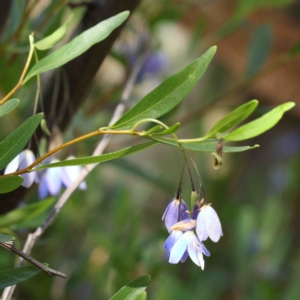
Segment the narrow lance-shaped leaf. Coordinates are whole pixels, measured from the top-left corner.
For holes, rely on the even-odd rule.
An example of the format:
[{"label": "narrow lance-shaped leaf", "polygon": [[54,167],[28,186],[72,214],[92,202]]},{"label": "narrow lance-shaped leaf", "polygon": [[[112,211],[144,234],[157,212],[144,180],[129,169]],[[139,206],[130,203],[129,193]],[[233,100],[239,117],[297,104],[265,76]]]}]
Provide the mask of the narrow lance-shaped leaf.
[{"label": "narrow lance-shaped leaf", "polygon": [[163,115],[179,104],[182,99],[188,94],[196,84],[206,70],[216,51],[216,45],[207,51],[199,58],[182,70],[170,77],[154,90],[147,95],[113,125],[109,128],[116,128],[121,129],[126,128],[130,128],[139,121],[148,118],[157,118]]},{"label": "narrow lance-shaped leaf", "polygon": [[27,266],[25,267],[17,268],[0,271],[0,287],[1,289],[6,287],[15,285],[32,277],[41,271],[37,268],[33,266]]},{"label": "narrow lance-shaped leaf", "polygon": [[256,108],[258,104],[258,100],[253,100],[240,106],[231,112],[215,124],[204,138],[207,139],[216,136],[216,134],[225,132],[231,128],[238,124],[247,118]]},{"label": "narrow lance-shaped leaf", "polygon": [[15,240],[15,237],[8,235],[0,234],[0,241],[1,243],[8,242]]},{"label": "narrow lance-shaped leaf", "polygon": [[44,133],[49,136],[51,136],[51,132],[49,130],[45,119],[43,118],[41,121],[41,128]]},{"label": "narrow lance-shaped leaf", "polygon": [[18,188],[23,183],[24,179],[20,176],[3,176],[5,177],[0,177],[0,194],[2,194],[10,192]]},{"label": "narrow lance-shaped leaf", "polygon": [[145,136],[151,134],[152,134],[163,129],[164,128],[160,125],[157,125],[151,128],[145,132],[139,135],[141,136]]},{"label": "narrow lance-shaped leaf", "polygon": [[164,130],[160,132],[154,133],[154,135],[166,135],[174,133],[179,129],[181,124],[180,123],[179,121],[178,123],[176,123],[167,129]]},{"label": "narrow lance-shaped leaf", "polygon": [[268,25],[262,25],[264,26],[260,26],[257,30],[255,30],[253,39],[250,41],[248,53],[248,66],[246,70],[246,76],[250,77],[256,74],[261,68],[267,59],[270,51],[272,42],[270,26]]},{"label": "narrow lance-shaped leaf", "polygon": [[95,26],[87,30],[78,36],[68,43],[44,58],[34,65],[25,78],[22,84],[24,84],[31,78],[39,74],[59,67],[63,65],[77,57],[86,51],[92,46],[97,43],[105,39],[113,30],[121,25],[129,16],[129,12],[126,11],[101,22]]},{"label": "narrow lance-shaped leaf", "polygon": [[291,102],[287,102],[278,106],[269,112],[265,114],[261,117],[242,126],[227,135],[223,136],[224,140],[231,141],[239,141],[249,139],[253,137],[257,136],[263,133],[271,128],[277,124],[282,117],[284,113],[294,107],[295,103]]},{"label": "narrow lance-shaped leaf", "polygon": [[112,297],[108,300],[133,300],[145,290],[149,284],[152,278],[148,275],[144,275],[131,282],[126,285],[121,289]]},{"label": "narrow lance-shaped leaf", "polygon": [[125,148],[121,150],[114,152],[104,154],[97,156],[85,157],[81,158],[71,159],[39,167],[31,171],[34,171],[49,168],[58,167],[69,166],[84,165],[98,163],[107,161],[123,157],[123,156],[127,156],[137,152],[141,151],[154,145],[158,143],[156,142],[146,142],[148,143],[144,143]]},{"label": "narrow lance-shaped leaf", "polygon": [[0,170],[4,168],[14,157],[22,151],[35,131],[41,120],[43,116],[43,112],[33,116],[29,118],[0,143]]},{"label": "narrow lance-shaped leaf", "polygon": [[62,40],[66,35],[68,28],[68,26],[70,22],[73,17],[73,15],[71,15],[64,24],[63,24],[56,30],[51,34],[43,39],[35,43],[35,47],[39,50],[46,50],[51,48],[56,44]]},{"label": "narrow lance-shaped leaf", "polygon": [[[217,143],[219,142],[215,141],[203,141],[205,142],[191,143],[182,143],[182,145],[185,149],[193,151],[202,152],[211,152],[209,153],[216,151]],[[259,147],[257,144],[253,146],[229,146],[223,145],[222,151],[225,153],[241,152],[253,149]],[[156,137],[151,136],[150,138],[156,141],[169,145],[176,147],[179,147],[178,143],[174,141],[168,139]]]},{"label": "narrow lance-shaped leaf", "polygon": [[19,105],[20,101],[19,99],[14,99],[16,98],[12,99],[6,102],[2,105],[0,107],[0,117],[1,117],[9,113],[13,110]]}]

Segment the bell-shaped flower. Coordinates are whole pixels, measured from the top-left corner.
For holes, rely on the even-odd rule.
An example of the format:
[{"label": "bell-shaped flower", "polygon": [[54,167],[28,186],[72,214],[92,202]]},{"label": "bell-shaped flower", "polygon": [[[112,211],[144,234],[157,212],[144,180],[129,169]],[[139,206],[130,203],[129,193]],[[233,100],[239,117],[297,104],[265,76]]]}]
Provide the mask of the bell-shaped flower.
[{"label": "bell-shaped flower", "polygon": [[[60,167],[56,167],[58,168],[50,168],[45,171],[40,179],[38,190],[39,195],[40,199],[42,199],[46,197],[50,194],[53,196],[57,196],[59,193],[62,186],[62,182],[61,177],[62,168]],[[59,162],[59,160],[55,158],[50,160],[49,164]]]},{"label": "bell-shaped flower", "polygon": [[[65,187],[68,187],[74,183],[78,178],[81,172],[82,168],[81,166],[69,166],[65,167],[62,167],[61,174],[62,183],[63,183]],[[79,188],[83,190],[84,190],[87,188],[86,183],[87,182],[83,181],[79,184]],[[70,156],[65,160],[74,159],[76,158],[74,156]]]},{"label": "bell-shaped flower", "polygon": [[[26,149],[20,153],[7,165],[5,169],[4,174],[9,174],[14,172],[25,168],[32,164],[36,159],[36,158],[32,151]],[[29,188],[37,178],[37,176],[36,172],[32,172],[28,173],[21,174],[21,175],[24,179],[22,186]]]},{"label": "bell-shaped flower", "polygon": [[201,240],[199,241],[205,241],[208,237],[214,242],[218,242],[220,238],[223,234],[221,224],[218,216],[215,210],[209,205],[205,205],[200,208],[200,211],[197,218],[197,220],[196,231],[199,239]]},{"label": "bell-shaped flower", "polygon": [[[183,232],[179,231],[172,231],[168,238],[167,239],[164,245],[164,250],[166,251],[167,257],[169,260],[171,250],[178,239],[182,236]],[[187,258],[188,255],[187,250],[183,255],[180,260],[181,262],[185,262]]]},{"label": "bell-shaped flower", "polygon": [[170,252],[169,262],[173,264],[177,264],[182,258],[184,255],[186,251],[192,260],[196,265],[200,266],[203,271],[204,267],[204,263],[203,254],[207,256],[210,256],[210,252],[208,251],[204,245],[198,238],[195,234],[194,231],[188,231],[184,233],[176,240],[176,241]]},{"label": "bell-shaped flower", "polygon": [[165,220],[165,224],[167,229],[170,234],[171,230],[171,227],[179,221],[186,219],[190,219],[189,213],[186,205],[184,201],[185,200],[181,200],[174,198],[169,202],[169,203],[163,215],[162,220]]}]

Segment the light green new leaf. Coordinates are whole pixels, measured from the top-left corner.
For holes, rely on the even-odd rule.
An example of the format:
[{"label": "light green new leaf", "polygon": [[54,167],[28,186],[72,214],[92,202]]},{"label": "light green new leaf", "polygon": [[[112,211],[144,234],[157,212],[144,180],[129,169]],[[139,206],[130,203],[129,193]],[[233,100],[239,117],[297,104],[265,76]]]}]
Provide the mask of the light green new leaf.
[{"label": "light green new leaf", "polygon": [[8,235],[6,235],[0,234],[0,241],[1,243],[8,242],[15,240],[15,237]]},{"label": "light green new leaf", "polygon": [[295,102],[288,102],[278,106],[269,112],[265,114],[261,117],[242,126],[227,135],[223,136],[224,140],[231,141],[239,141],[249,139],[259,135],[263,133],[271,128],[277,124],[282,117],[285,112],[289,110],[295,106]]},{"label": "light green new leaf", "polygon": [[73,17],[73,15],[71,15],[64,24],[63,24],[56,30],[51,34],[43,39],[35,43],[35,47],[39,50],[46,50],[51,48],[56,44],[62,40],[66,35],[68,28],[70,22]]},{"label": "light green new leaf", "polygon": [[51,132],[49,130],[45,119],[43,118],[41,121],[41,128],[44,133],[49,136],[51,136]]},{"label": "light green new leaf", "polygon": [[45,212],[55,201],[55,198],[52,198],[38,202],[26,205],[25,207],[17,208],[5,214],[0,216],[0,228],[6,228],[12,226],[15,228],[21,227],[22,224],[29,222]]},{"label": "light green new leaf", "polygon": [[130,128],[139,121],[148,118],[158,118],[166,113],[179,104],[182,99],[188,94],[196,84],[206,70],[216,51],[216,46],[212,47],[199,58],[182,70],[167,79],[159,86],[147,95],[113,125],[109,128],[119,129]]},{"label": "light green new leaf", "polygon": [[148,292],[144,291],[143,292],[137,295],[134,299],[135,300],[147,300],[147,293]]},{"label": "light green new leaf", "polygon": [[17,176],[14,175],[10,176],[0,177],[0,194],[2,194],[10,192],[16,189],[22,184],[24,179],[20,176]]},{"label": "light green new leaf", "polygon": [[40,271],[41,270],[36,267],[32,266],[25,266],[27,267],[23,267],[11,269],[0,271],[0,287],[1,289],[7,287],[15,285],[28,279],[40,272]]},{"label": "light green new leaf", "polygon": [[16,98],[12,99],[6,102],[2,105],[0,107],[0,117],[1,117],[9,113],[13,110],[19,105],[20,101],[19,99],[14,99]]},{"label": "light green new leaf", "polygon": [[258,104],[258,100],[252,100],[240,106],[226,116],[215,124],[208,133],[205,137],[206,139],[212,137],[216,136],[218,133],[222,133],[225,132],[231,128],[238,124],[248,117],[256,108]]},{"label": "light green new leaf", "polygon": [[272,41],[272,35],[271,30],[269,25],[263,25],[255,30],[254,35],[249,45],[248,50],[248,66],[246,70],[246,77],[250,77],[256,74],[261,68],[267,59],[271,49]]},{"label": "light green new leaf", "polygon": [[39,113],[29,118],[0,143],[0,170],[4,168],[14,157],[22,151],[33,134],[38,126],[43,116],[43,113]]},{"label": "light green new leaf", "polygon": [[158,143],[156,142],[148,142],[128,147],[118,151],[100,155],[98,156],[85,157],[67,160],[39,167],[40,168],[35,168],[33,171],[49,168],[57,167],[70,166],[85,165],[103,162],[123,157],[123,156],[127,156],[137,152],[141,151],[154,145]]},{"label": "light green new leaf", "polygon": [[166,135],[174,133],[179,129],[181,124],[180,123],[179,121],[178,123],[176,123],[167,129],[163,131],[155,133],[153,134],[156,135]]},{"label": "light green new leaf", "polygon": [[42,59],[34,65],[25,78],[22,84],[24,84],[31,78],[39,74],[59,67],[63,65],[77,57],[86,51],[92,46],[108,37],[113,30],[121,25],[129,16],[129,12],[125,11],[114,16],[108,19],[103,21],[79,35],[67,44],[63,46],[49,55]]},{"label": "light green new leaf", "polygon": [[135,300],[137,296],[143,292],[147,287],[151,280],[151,277],[148,275],[144,275],[131,282],[126,285],[121,289],[112,297],[108,300]]},{"label": "light green new leaf", "polygon": [[141,134],[140,135],[140,136],[144,136],[152,134],[163,129],[164,128],[160,125],[157,125],[151,128],[145,132]]},{"label": "light green new leaf", "polygon": [[[183,143],[182,145],[185,149],[193,151],[202,152],[215,152],[217,147],[217,141],[204,141],[206,142],[192,143]],[[223,153],[241,152],[253,149],[259,147],[257,144],[253,146],[229,146],[223,145]],[[174,141],[168,139],[156,137],[151,136],[150,138],[156,141],[169,145],[177,147],[179,147],[178,143]]]}]

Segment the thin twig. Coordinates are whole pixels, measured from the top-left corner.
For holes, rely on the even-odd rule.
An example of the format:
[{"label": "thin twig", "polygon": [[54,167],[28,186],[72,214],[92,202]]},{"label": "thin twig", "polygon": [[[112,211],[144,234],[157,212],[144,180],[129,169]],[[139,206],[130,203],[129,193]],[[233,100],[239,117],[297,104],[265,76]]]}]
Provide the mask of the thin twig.
[{"label": "thin twig", "polygon": [[7,242],[2,242],[4,243],[0,243],[0,246],[16,254],[32,264],[44,272],[50,277],[57,276],[64,278],[68,278],[67,277],[66,275],[62,273],[52,269],[38,261],[32,257],[21,251],[13,246],[11,243]]},{"label": "thin twig", "polygon": [[[23,253],[30,254],[32,249],[36,242],[43,234],[46,230],[54,221],[63,207],[65,205],[72,194],[78,187],[79,185],[86,177],[99,163],[95,164],[89,165],[82,169],[80,174],[75,182],[65,190],[50,213],[48,217],[42,225],[36,229],[34,233],[28,235],[27,239],[23,248]],[[145,50],[143,54],[138,58],[134,66],[126,84],[122,94],[121,99],[114,112],[109,124],[110,125],[114,124],[123,114],[125,109],[125,106],[137,77],[138,74],[148,54],[148,50]],[[103,137],[93,153],[93,156],[101,155],[104,151],[111,137],[112,136],[108,134]],[[4,300],[10,300],[16,286],[17,285],[5,288],[2,296]],[[21,258],[18,263],[18,267],[23,264],[23,260]]]},{"label": "thin twig", "polygon": [[30,47],[30,49],[27,60],[26,61],[25,66],[23,70],[20,78],[18,82],[14,88],[0,101],[0,105],[4,104],[22,85],[22,83],[27,71],[33,55],[34,49],[34,44],[33,33],[29,35]]}]

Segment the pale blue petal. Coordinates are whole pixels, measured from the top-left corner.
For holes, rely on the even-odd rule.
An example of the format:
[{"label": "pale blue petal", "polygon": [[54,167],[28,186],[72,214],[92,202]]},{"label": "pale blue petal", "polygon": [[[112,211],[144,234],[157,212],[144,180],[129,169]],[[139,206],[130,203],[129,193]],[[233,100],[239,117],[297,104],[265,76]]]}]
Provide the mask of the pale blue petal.
[{"label": "pale blue petal", "polygon": [[164,220],[167,213],[169,209],[170,205],[173,201],[175,199],[172,199],[168,204],[162,217],[162,220]]},{"label": "pale blue petal", "polygon": [[[61,175],[61,168],[59,167],[57,168],[51,168],[47,169],[45,176],[46,176],[46,180],[48,188],[49,191],[51,195],[56,196],[58,195],[62,186]],[[52,163],[59,162],[57,159],[54,159],[50,162]]]},{"label": "pale blue petal", "polygon": [[200,242],[200,246],[203,254],[207,256],[208,258],[210,256],[210,252],[209,251],[202,242]]},{"label": "pale blue petal", "polygon": [[[25,149],[23,158],[20,162],[19,169],[23,169],[27,167],[33,163],[36,159],[32,151],[30,150],[26,150]],[[29,172],[31,173],[26,173],[21,175],[24,179],[22,186],[28,188],[32,185],[35,180],[36,174],[36,172]]]},{"label": "pale blue petal", "polygon": [[195,241],[193,240],[195,239],[193,239],[189,241],[188,246],[188,251],[189,255],[192,260],[196,265],[200,266],[200,263],[198,259],[198,254],[199,248]]},{"label": "pale blue petal", "polygon": [[185,202],[183,201],[185,200],[181,200],[180,213],[180,219],[179,221],[187,219],[190,219],[190,214],[189,214],[187,206]]},{"label": "pale blue petal", "polygon": [[20,162],[23,158],[24,157],[24,153],[23,151],[15,157],[6,167],[4,173],[5,174],[9,174],[14,172],[18,170],[20,163]]},{"label": "pale blue petal", "polygon": [[197,220],[196,230],[198,237],[200,241],[204,241],[207,240],[208,236],[207,227],[206,225],[205,212],[202,210],[201,209],[198,215]]},{"label": "pale blue petal", "polygon": [[[168,205],[163,216],[163,219],[165,219],[165,224],[168,231],[171,232],[171,227],[179,221],[185,219],[189,219],[190,217],[187,211],[187,207],[184,201],[182,199],[181,201],[181,205],[180,202],[178,199],[173,199]],[[180,210],[179,219],[178,221],[179,205],[180,203]]]},{"label": "pale blue petal", "polygon": [[166,241],[164,245],[164,249],[167,253],[167,257],[169,258],[170,254],[172,248],[176,242],[182,235],[183,233],[180,231],[173,231],[169,236]]},{"label": "pale blue petal", "polygon": [[207,230],[208,235],[213,242],[218,242],[221,236],[223,236],[223,234],[221,224],[218,216],[216,212],[211,206],[207,205],[205,208],[205,219]]},{"label": "pale blue petal", "polygon": [[[72,185],[78,178],[80,175],[82,168],[81,166],[71,166],[67,167],[63,167],[61,176],[64,186],[68,187]],[[80,183],[79,188],[84,190],[85,189],[87,188],[85,181],[84,181]],[[66,159],[73,159],[76,157],[72,156],[70,156]]]},{"label": "pale blue petal", "polygon": [[168,205],[167,211],[165,215],[165,225],[169,233],[171,232],[171,228],[178,220],[178,216],[179,200],[175,199]]},{"label": "pale blue petal", "polygon": [[79,184],[79,188],[82,190],[86,190],[87,189],[87,185],[85,181],[83,181]]},{"label": "pale blue petal", "polygon": [[38,190],[39,198],[42,199],[46,198],[48,194],[49,193],[47,184],[45,174],[44,175],[40,180],[38,187]]},{"label": "pale blue petal", "polygon": [[188,251],[186,250],[181,259],[180,262],[183,263],[187,260],[188,255]]},{"label": "pale blue petal", "polygon": [[182,258],[187,248],[188,240],[187,233],[183,234],[176,242],[174,246],[172,247],[170,255],[169,262],[173,264],[177,264]]}]

